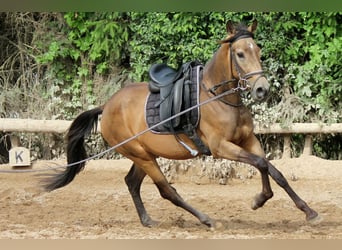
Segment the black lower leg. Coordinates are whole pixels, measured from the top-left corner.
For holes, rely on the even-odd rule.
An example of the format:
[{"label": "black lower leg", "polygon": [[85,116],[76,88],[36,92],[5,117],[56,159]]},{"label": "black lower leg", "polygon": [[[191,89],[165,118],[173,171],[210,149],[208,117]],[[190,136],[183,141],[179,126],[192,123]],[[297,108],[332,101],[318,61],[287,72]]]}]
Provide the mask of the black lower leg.
[{"label": "black lower leg", "polygon": [[175,205],[181,207],[192,214],[200,220],[200,222],[210,227],[214,227],[215,225],[214,221],[208,216],[200,212],[185,202],[182,198],[177,192],[169,183],[165,182],[161,183],[156,183],[162,197],[170,201]]},{"label": "black lower leg", "polygon": [[255,210],[261,207],[265,204],[267,200],[271,199],[273,196],[273,192],[271,189],[270,183],[269,180],[268,175],[263,172],[261,172],[262,186],[262,192],[256,196],[254,200],[251,208]]},{"label": "black lower leg", "polygon": [[133,164],[129,172],[125,178],[125,180],[134,203],[142,225],[147,226],[151,226],[156,223],[151,219],[147,213],[141,198],[140,191],[141,185],[143,180],[146,175],[141,169],[137,167]]},{"label": "black lower leg", "polygon": [[262,189],[261,193],[256,196],[254,200],[252,205],[252,209],[257,209],[263,206],[266,202],[268,200],[273,197],[273,191],[272,191],[269,179],[268,172],[268,167],[266,159],[263,158],[256,155],[250,154],[246,152],[245,151],[246,156],[246,160],[245,161],[254,166],[258,169],[261,175],[262,185]]},{"label": "black lower leg", "polygon": [[307,220],[311,220],[317,217],[318,216],[317,212],[312,209],[308,206],[306,202],[301,199],[290,186],[288,182],[281,172],[274,167],[270,162],[268,165],[268,171],[270,176],[274,179],[277,184],[283,188],[294,202],[296,206],[306,214],[306,218]]}]

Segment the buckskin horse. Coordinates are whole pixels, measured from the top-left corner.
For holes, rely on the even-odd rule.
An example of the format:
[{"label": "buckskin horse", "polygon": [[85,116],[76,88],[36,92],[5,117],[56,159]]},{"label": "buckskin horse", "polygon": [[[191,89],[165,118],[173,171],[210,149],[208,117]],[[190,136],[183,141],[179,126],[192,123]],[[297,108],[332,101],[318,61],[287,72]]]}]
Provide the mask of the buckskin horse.
[{"label": "buckskin horse", "polygon": [[[273,195],[270,183],[269,176],[286,191],[297,207],[305,213],[307,221],[311,222],[316,221],[319,217],[318,213],[309,207],[306,202],[301,199],[290,186],[285,177],[265,158],[265,154],[258,140],[253,132],[253,124],[251,112],[243,105],[240,91],[250,91],[252,98],[258,101],[264,100],[269,92],[269,83],[263,73],[260,61],[260,49],[254,41],[254,32],[257,25],[256,20],[248,27],[244,25],[235,26],[232,22],[228,21],[226,27],[228,35],[225,39],[220,41],[220,46],[216,52],[203,68],[200,75],[199,100],[202,102],[226,92],[230,93],[200,107],[200,118],[195,131],[199,139],[213,157],[242,162],[252,165],[260,171],[262,186],[261,193],[255,196],[252,205],[252,209],[257,209],[263,206]],[[190,148],[198,147],[186,134],[181,133],[176,136],[172,134],[157,134],[149,131],[137,138],[118,147],[116,151],[131,160],[133,164],[125,178],[126,183],[134,203],[142,225],[150,227],[156,223],[147,213],[141,198],[140,191],[141,185],[146,175],[150,177],[159,190],[161,196],[194,215],[202,223],[210,227],[215,227],[215,221],[205,214],[199,211],[187,203],[168,182],[157,163],[156,158],[161,157],[178,160],[194,158],[194,154],[181,144],[179,140]],[[124,87],[113,95],[104,105],[81,113],[72,123],[67,134],[67,163],[73,163],[86,159],[87,155],[84,146],[84,139],[96,126],[100,115],[102,115],[100,123],[102,136],[111,147],[125,140],[148,128],[146,123],[145,112],[146,99],[150,92],[147,83],[133,83]],[[46,179],[44,186],[47,191],[51,191],[69,184],[84,167],[86,163],[82,162],[57,173]]]}]

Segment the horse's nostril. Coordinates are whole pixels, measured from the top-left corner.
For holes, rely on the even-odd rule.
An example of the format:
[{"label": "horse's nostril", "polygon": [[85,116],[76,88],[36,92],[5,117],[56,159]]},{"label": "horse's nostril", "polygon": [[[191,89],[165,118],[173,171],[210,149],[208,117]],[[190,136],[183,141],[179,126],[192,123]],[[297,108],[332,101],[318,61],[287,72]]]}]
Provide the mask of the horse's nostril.
[{"label": "horse's nostril", "polygon": [[256,97],[260,100],[264,99],[267,95],[268,93],[268,89],[263,87],[258,87],[256,90]]},{"label": "horse's nostril", "polygon": [[256,93],[257,97],[261,98],[262,97],[265,95],[265,89],[263,87],[259,87],[256,89]]}]

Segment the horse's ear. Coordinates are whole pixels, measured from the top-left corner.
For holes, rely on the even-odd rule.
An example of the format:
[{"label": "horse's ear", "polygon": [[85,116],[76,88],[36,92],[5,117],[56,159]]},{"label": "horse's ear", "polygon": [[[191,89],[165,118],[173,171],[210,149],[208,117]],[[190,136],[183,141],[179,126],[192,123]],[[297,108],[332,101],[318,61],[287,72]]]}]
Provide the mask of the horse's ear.
[{"label": "horse's ear", "polygon": [[226,29],[228,34],[233,34],[235,32],[235,28],[233,23],[230,19],[229,21],[227,21],[226,25]]},{"label": "horse's ear", "polygon": [[257,25],[257,20],[254,20],[252,24],[249,26],[248,30],[253,33],[254,33],[255,29],[256,31]]}]

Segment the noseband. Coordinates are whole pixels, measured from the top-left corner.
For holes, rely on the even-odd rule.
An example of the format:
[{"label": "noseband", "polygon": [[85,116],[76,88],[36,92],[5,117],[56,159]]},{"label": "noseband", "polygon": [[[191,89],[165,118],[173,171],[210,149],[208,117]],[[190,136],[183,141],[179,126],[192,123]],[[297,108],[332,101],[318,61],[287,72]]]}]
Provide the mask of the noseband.
[{"label": "noseband", "polygon": [[[242,32],[244,33],[240,34],[239,33],[231,38],[228,39],[223,41],[223,43],[229,43],[230,48],[231,72],[233,72],[233,64],[238,74],[238,79],[233,78],[219,83],[208,89],[204,84],[202,81],[202,85],[207,92],[209,92],[215,96],[217,95],[216,90],[221,87],[232,82],[237,82],[237,87],[233,88],[229,90],[227,90],[233,93],[243,91],[249,90],[250,89],[250,85],[248,79],[249,79],[255,75],[259,75],[259,77],[254,81],[256,82],[262,77],[264,76],[264,71],[262,70],[253,71],[242,75],[243,70],[242,69],[237,62],[236,58],[233,54],[231,45],[236,41],[242,39],[249,38],[253,38],[253,33],[252,33],[248,31],[244,31]],[[219,100],[228,105],[236,107],[243,105],[243,103],[241,102],[237,104],[234,104],[227,101],[223,99],[219,99]]]}]

